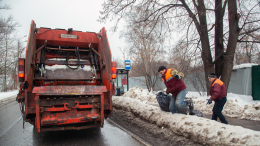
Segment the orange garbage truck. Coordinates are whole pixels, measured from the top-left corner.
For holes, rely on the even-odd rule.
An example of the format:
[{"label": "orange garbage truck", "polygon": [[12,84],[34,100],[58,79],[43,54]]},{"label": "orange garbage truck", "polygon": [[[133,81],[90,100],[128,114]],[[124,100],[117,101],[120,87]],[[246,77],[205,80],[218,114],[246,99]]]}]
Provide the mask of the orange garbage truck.
[{"label": "orange garbage truck", "polygon": [[19,58],[19,73],[20,89],[17,98],[22,114],[24,121],[32,124],[36,127],[38,132],[45,131],[68,130],[77,130],[95,127],[103,127],[104,119],[110,115],[112,111],[112,95],[116,93],[112,78],[116,78],[116,63],[112,61],[111,52],[105,28],[102,28],[99,33],[76,31],[71,28],[67,30],[63,29],[37,28],[35,22],[32,21],[29,33],[25,58]]}]

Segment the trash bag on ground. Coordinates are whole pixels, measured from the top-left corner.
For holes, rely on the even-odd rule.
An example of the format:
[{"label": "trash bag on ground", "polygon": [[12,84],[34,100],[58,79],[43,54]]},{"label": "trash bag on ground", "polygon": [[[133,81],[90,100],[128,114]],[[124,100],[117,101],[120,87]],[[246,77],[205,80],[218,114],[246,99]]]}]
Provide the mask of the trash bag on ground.
[{"label": "trash bag on ground", "polygon": [[169,95],[167,95],[163,92],[159,92],[156,97],[160,107],[162,111],[170,112],[169,106],[171,98],[171,96]]},{"label": "trash bag on ground", "polygon": [[[166,112],[170,112],[169,105],[170,105],[170,101],[172,96],[168,94],[167,96],[164,92],[159,92],[156,97],[159,104],[161,110]],[[195,115],[199,117],[203,117],[203,115],[200,111],[196,110],[192,110],[191,112],[187,106],[186,108],[182,110],[180,109],[178,109],[179,113],[187,115],[185,114],[189,113],[189,115]]]}]

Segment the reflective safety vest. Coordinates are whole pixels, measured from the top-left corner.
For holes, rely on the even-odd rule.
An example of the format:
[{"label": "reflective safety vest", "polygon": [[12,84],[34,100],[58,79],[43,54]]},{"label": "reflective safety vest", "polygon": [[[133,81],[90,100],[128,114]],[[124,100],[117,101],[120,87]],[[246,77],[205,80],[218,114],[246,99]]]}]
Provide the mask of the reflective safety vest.
[{"label": "reflective safety vest", "polygon": [[183,73],[176,71],[178,70],[172,69],[167,69],[165,74],[164,75],[163,77],[162,75],[162,80],[164,83],[166,87],[169,92],[170,93],[175,97],[176,97],[178,93],[184,89],[186,89],[186,85],[184,83],[181,79],[178,80],[173,76],[178,75],[182,78],[184,77]]},{"label": "reflective safety vest", "polygon": [[217,83],[221,86],[224,84],[221,80],[217,79],[216,79],[214,83],[213,82],[212,86],[216,85],[214,84]]},{"label": "reflective safety vest", "polygon": [[167,70],[164,76],[165,76],[165,80],[164,79],[163,77],[162,80],[164,83],[165,81],[166,79],[166,83],[167,82],[173,78],[170,72],[171,72],[172,69],[167,69]]}]

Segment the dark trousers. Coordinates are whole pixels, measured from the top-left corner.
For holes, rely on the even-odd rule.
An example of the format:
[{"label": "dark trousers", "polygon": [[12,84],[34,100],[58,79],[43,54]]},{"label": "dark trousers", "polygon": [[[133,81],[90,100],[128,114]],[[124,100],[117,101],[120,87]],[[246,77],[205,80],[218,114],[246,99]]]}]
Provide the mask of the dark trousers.
[{"label": "dark trousers", "polygon": [[212,120],[216,120],[216,122],[218,117],[222,123],[228,124],[228,123],[223,114],[222,113],[223,108],[227,100],[227,98],[225,97],[222,98],[216,101],[215,102],[214,106],[212,112],[213,110],[212,119]]}]

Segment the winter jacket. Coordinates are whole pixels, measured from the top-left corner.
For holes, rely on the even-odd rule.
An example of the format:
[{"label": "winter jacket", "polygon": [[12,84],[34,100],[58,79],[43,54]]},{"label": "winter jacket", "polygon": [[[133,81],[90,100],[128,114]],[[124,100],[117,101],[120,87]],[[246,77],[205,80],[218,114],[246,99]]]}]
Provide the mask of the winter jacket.
[{"label": "winter jacket", "polygon": [[210,99],[214,101],[216,101],[224,97],[226,97],[226,90],[225,85],[221,80],[217,79],[215,79],[212,84],[210,92],[211,97]]},{"label": "winter jacket", "polygon": [[172,94],[175,98],[176,97],[178,93],[184,89],[186,89],[186,86],[182,80],[182,79],[180,79],[178,80],[174,78],[175,75],[179,75],[182,78],[184,77],[183,73],[176,71],[178,70],[172,69],[166,69],[164,76],[162,76],[162,79],[165,84],[165,85],[167,88],[168,92]]}]

